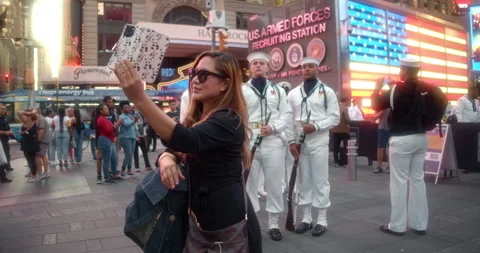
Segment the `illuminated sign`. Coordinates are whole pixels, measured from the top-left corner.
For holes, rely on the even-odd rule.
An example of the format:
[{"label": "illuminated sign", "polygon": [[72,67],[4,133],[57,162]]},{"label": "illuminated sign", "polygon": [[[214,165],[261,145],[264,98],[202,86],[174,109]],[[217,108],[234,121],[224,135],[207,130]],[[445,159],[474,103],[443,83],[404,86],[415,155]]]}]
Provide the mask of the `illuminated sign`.
[{"label": "illuminated sign", "polygon": [[455,6],[458,12],[459,11],[466,11],[469,7],[471,3],[471,1],[469,0],[455,0]]},{"label": "illuminated sign", "polygon": [[332,0],[321,1],[313,0],[300,1],[281,7],[275,9],[265,14],[256,15],[251,17],[248,24],[249,53],[256,52],[262,52],[271,56],[270,66],[272,71],[269,73],[268,78],[272,79],[276,82],[285,81],[292,83],[294,87],[303,81],[301,68],[298,64],[303,57],[313,57],[318,59],[322,63],[318,70],[324,74],[320,76],[322,81],[338,91],[341,85],[338,80],[339,76],[339,67],[337,63],[338,55],[337,49],[338,45],[336,25],[335,9],[338,1]]},{"label": "illuminated sign", "polygon": [[472,70],[476,71],[480,71],[480,6],[470,7],[470,25],[471,43],[472,66]]},{"label": "illuminated sign", "polygon": [[[456,100],[460,96],[465,93],[468,86],[468,72],[466,46],[466,32],[449,28],[439,24],[412,16],[408,16],[348,0],[348,14],[352,28],[349,40],[351,83],[352,96],[369,98],[375,86],[375,80],[380,77],[386,76],[397,80],[400,63],[398,59],[407,55],[415,55],[420,57],[422,64],[420,75],[422,79],[441,87],[447,95],[450,100]],[[364,104],[370,104],[369,99],[365,99]]]}]

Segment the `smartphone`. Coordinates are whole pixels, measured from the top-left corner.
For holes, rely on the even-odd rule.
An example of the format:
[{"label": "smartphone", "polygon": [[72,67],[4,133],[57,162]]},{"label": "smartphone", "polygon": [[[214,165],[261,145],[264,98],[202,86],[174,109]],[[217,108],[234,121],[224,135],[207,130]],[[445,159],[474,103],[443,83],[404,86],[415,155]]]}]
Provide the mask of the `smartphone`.
[{"label": "smartphone", "polygon": [[127,60],[131,61],[141,79],[149,83],[154,83],[160,71],[160,68],[170,41],[169,37],[148,28],[140,27],[130,24],[126,24],[123,30],[120,38],[113,49],[113,53],[107,65],[111,70],[115,69],[115,64],[122,60]]}]

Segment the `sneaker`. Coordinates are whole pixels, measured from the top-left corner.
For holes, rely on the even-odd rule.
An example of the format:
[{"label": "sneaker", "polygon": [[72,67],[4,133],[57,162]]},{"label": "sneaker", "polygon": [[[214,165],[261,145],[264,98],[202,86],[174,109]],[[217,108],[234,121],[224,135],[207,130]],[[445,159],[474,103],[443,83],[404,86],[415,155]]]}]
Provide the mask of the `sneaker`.
[{"label": "sneaker", "polygon": [[49,178],[50,176],[51,175],[47,172],[46,172],[42,174],[42,177],[45,178]]},{"label": "sneaker", "polygon": [[388,166],[385,171],[386,173],[390,173],[390,169],[389,166]]},{"label": "sneaker", "polygon": [[136,167],[135,172],[140,172],[140,170],[141,169],[137,168]]},{"label": "sneaker", "polygon": [[107,177],[104,181],[104,184],[115,184],[116,183],[112,177],[108,178]]},{"label": "sneaker", "polygon": [[378,167],[372,172],[375,174],[382,173],[383,172],[383,168],[382,167]]},{"label": "sneaker", "polygon": [[146,171],[151,171],[152,169],[153,168],[149,167],[144,170]]},{"label": "sneaker", "polygon": [[28,181],[28,183],[34,183],[39,182],[42,178],[39,176],[38,176],[34,178],[30,178]]},{"label": "sneaker", "polygon": [[25,178],[26,176],[27,178],[32,176],[31,172],[27,172],[29,173],[25,174]]},{"label": "sneaker", "polygon": [[125,179],[120,175],[115,175],[110,177],[114,180],[120,180],[120,181]]},{"label": "sneaker", "polygon": [[97,179],[96,183],[98,184],[102,184],[103,183],[101,174],[99,174],[97,175]]},{"label": "sneaker", "polygon": [[131,176],[135,174],[133,173],[130,171],[131,172],[126,173]]},{"label": "sneaker", "polygon": [[123,171],[119,174],[123,177],[125,177],[125,175],[126,175],[124,171]]}]

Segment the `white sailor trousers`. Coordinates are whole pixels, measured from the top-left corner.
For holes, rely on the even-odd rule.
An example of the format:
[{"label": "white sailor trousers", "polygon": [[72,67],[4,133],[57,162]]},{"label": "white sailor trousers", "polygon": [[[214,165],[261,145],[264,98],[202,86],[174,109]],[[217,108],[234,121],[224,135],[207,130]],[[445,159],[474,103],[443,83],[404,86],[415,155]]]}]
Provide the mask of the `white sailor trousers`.
[{"label": "white sailor trousers", "polygon": [[284,205],[282,189],[282,182],[284,178],[285,160],[285,152],[286,147],[283,144],[281,139],[279,137],[275,138],[269,139],[264,139],[260,147],[257,148],[250,170],[249,176],[247,182],[247,192],[256,213],[260,210],[258,195],[258,183],[260,170],[263,170],[265,181],[265,189],[267,193],[266,211],[270,213],[281,213],[284,209]]},{"label": "white sailor trousers", "polygon": [[427,138],[425,134],[415,134],[404,136],[392,136],[389,141],[390,174],[391,214],[391,219],[389,225],[389,229],[396,232],[406,232],[407,226],[416,230],[426,230],[428,222],[428,208],[424,178],[424,164],[427,145]]},{"label": "white sailor trousers", "polygon": [[330,191],[330,185],[328,179],[329,174],[328,159],[329,155],[328,136],[321,136],[323,133],[316,132],[306,136],[307,138],[306,142],[302,145],[299,163],[299,205],[307,205],[311,204],[313,207],[320,208],[326,208],[330,206],[330,201],[329,197]]}]

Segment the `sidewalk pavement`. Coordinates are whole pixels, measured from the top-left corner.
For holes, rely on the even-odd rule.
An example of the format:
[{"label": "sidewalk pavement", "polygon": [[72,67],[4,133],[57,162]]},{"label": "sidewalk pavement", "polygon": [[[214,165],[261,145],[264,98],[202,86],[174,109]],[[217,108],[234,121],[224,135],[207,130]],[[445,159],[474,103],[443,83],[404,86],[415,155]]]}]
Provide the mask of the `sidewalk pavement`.
[{"label": "sidewalk pavement", "polygon": [[[284,238],[281,242],[272,242],[267,234],[268,215],[263,211],[266,198],[262,198],[262,210],[258,215],[263,233],[264,253],[319,253],[324,252],[337,253],[350,252],[354,253],[435,252],[444,253],[463,252],[480,252],[480,186],[480,174],[461,175],[461,180],[458,184],[455,179],[441,179],[436,186],[432,177],[426,177],[430,214],[429,228],[425,237],[409,233],[402,237],[384,234],[378,230],[379,226],[388,222],[390,213],[389,178],[388,174],[371,174],[372,167],[366,166],[366,159],[359,158],[358,181],[348,181],[346,168],[330,167],[331,199],[332,205],[328,210],[328,232],[320,237],[314,238],[308,233],[299,235],[283,230],[287,212],[281,217],[281,227]],[[73,253],[90,252],[113,253],[137,253],[142,252],[134,243],[123,235],[125,208],[133,198],[134,187],[146,173],[142,164],[142,172],[133,177],[114,185],[96,185],[96,168],[88,148],[84,153],[84,162],[80,165],[72,165],[66,169],[50,169],[51,177],[35,184],[27,183],[24,177],[25,159],[18,159],[12,162],[16,171],[8,175],[15,180],[10,184],[0,184],[0,253],[6,253]],[[150,158],[152,162],[156,155],[151,153]],[[119,154],[121,162],[123,153]]]}]

